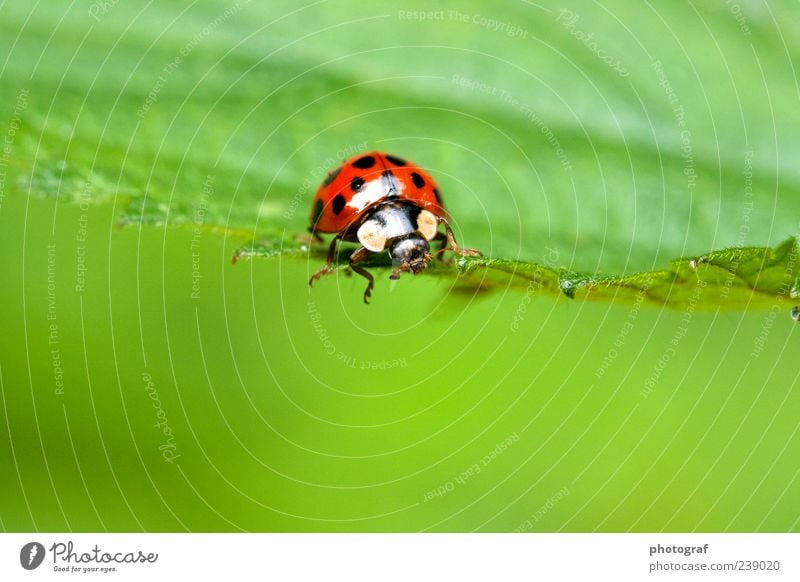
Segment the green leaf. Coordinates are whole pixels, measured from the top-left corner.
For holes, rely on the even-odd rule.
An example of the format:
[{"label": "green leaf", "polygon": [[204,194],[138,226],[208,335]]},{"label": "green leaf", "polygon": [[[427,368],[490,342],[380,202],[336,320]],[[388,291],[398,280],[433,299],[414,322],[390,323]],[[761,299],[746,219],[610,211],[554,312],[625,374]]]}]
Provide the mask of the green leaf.
[{"label": "green leaf", "polygon": [[[609,54],[625,55],[627,74],[599,65],[578,34],[597,9],[584,6],[577,22],[571,14],[509,7],[504,19],[556,46],[574,62],[595,66],[591,81],[562,71],[562,55],[540,46],[534,56],[518,50],[520,39],[497,43],[491,34],[475,36],[475,23],[413,21],[379,5],[360,12],[375,37],[394,38],[402,26],[402,60],[391,47],[372,52],[369,67],[346,51],[353,41],[341,38],[335,27],[321,30],[289,59],[282,38],[295,35],[301,21],[293,18],[264,26],[275,9],[247,3],[222,14],[214,4],[197,4],[188,9],[152,4],[144,12],[118,4],[103,13],[102,26],[86,28],[86,13],[65,12],[56,35],[50,34],[50,14],[17,5],[4,7],[3,39],[27,21],[26,34],[18,39],[2,79],[9,94],[29,93],[15,150],[16,184],[32,195],[101,202],[118,197],[121,224],[197,225],[255,240],[270,240],[269,252],[299,253],[294,243],[280,243],[270,232],[304,233],[311,196],[327,170],[349,155],[372,147],[394,151],[429,168],[438,180],[465,243],[503,261],[472,262],[462,283],[526,288],[528,278],[543,279],[542,286],[579,298],[628,299],[645,285],[648,300],[681,306],[692,278],[676,262],[664,271],[651,271],[677,256],[705,253],[709,248],[773,244],[795,230],[800,212],[800,174],[791,166],[783,170],[780,197],[773,186],[779,159],[800,156],[794,136],[800,130],[790,89],[772,86],[771,105],[780,119],[781,154],[760,147],[774,137],[755,115],[746,116],[746,124],[717,124],[695,106],[726,90],[712,85],[701,95],[682,69],[664,58],[658,36],[651,38],[650,58],[619,46],[613,24],[596,36]],[[730,295],[703,293],[703,305],[756,306],[778,291],[772,275],[761,281],[749,258],[768,251],[744,250],[744,263],[733,268]],[[777,64],[745,54],[732,76],[754,90],[737,96],[743,109],[760,112],[759,71]],[[137,34],[148,21],[175,22],[142,55]],[[453,45],[475,44],[473,51],[428,46],[444,29]],[[563,265],[538,266],[544,249],[557,252]],[[687,49],[695,42],[692,26],[679,27]],[[682,8],[662,7],[661,17],[682,19]],[[87,37],[73,56],[72,34],[86,30]],[[713,278],[717,268],[711,262],[697,274]],[[326,58],[333,44],[343,51],[340,59]],[[737,32],[720,26],[719,34],[733,41]],[[771,43],[771,36],[755,34],[751,43]],[[785,75],[772,77],[773,86],[792,82]],[[718,65],[712,56],[701,64],[709,72]],[[655,24],[644,8],[637,22]],[[455,269],[438,269],[437,276],[455,276]],[[645,110],[630,106],[637,99],[646,99]],[[48,59],[39,59],[40,49],[49,44]],[[729,99],[714,100],[727,112]],[[88,92],[70,90],[91,83]],[[2,105],[11,114],[13,99]],[[458,144],[448,141],[457,130]]]},{"label": "green leaf", "polygon": [[[792,161],[800,156],[793,76],[783,73],[781,55],[770,50],[775,35],[761,32],[751,14],[750,50],[740,45],[741,32],[733,18],[719,19],[721,7],[693,7],[715,24],[714,36],[729,52],[708,54],[691,69],[670,58],[675,33],[686,53],[706,52],[704,23],[686,18],[684,6],[620,8],[644,32],[681,22],[664,35],[648,34],[647,50],[631,50],[623,40],[629,32],[605,13],[614,7],[582,6],[560,11],[523,5],[492,9],[496,21],[516,24],[518,34],[488,30],[478,22],[463,22],[445,10],[435,21],[407,16],[427,5],[411,1],[400,11],[381,5],[354,7],[373,38],[391,38],[394,42],[362,54],[361,40],[344,35],[335,17],[348,7],[318,6],[321,26],[309,35],[306,9],[294,15],[295,3],[241,3],[226,11],[212,2],[189,6],[114,4],[96,22],[78,7],[61,14],[55,35],[50,12],[18,3],[3,6],[0,47],[11,57],[1,75],[5,94],[0,119],[10,119],[20,90],[29,94],[14,152],[14,172],[23,191],[68,200],[80,195],[82,181],[91,180],[91,198],[99,202],[123,195],[121,221],[151,225],[192,223],[207,180],[214,182],[202,222],[226,228],[241,228],[261,234],[271,229],[303,234],[311,196],[326,171],[347,155],[370,148],[394,151],[428,168],[438,181],[465,243],[499,258],[541,261],[545,248],[556,250],[571,271],[618,273],[650,270],[679,256],[698,255],[714,248],[773,245],[799,230],[800,172]],[[589,32],[605,52],[625,61],[626,74],[604,64],[580,36]],[[141,40],[152,22],[169,23],[142,53]],[[477,1],[452,8],[459,14],[485,14],[485,5]],[[765,97],[778,126],[763,122]],[[696,83],[716,77],[719,70],[729,71],[721,83]],[[749,87],[730,99],[730,85]],[[715,103],[714,116],[708,115],[706,103]],[[302,49],[285,43],[296,38]],[[77,49],[73,39],[86,35]]]},{"label": "green leaf", "polygon": [[[456,279],[462,290],[514,289],[531,293],[562,294],[570,298],[637,303],[644,301],[676,308],[709,309],[719,308],[738,309],[773,307],[776,302],[800,297],[800,262],[797,257],[800,250],[796,238],[790,238],[774,248],[749,247],[725,249],[690,258],[672,261],[668,269],[621,276],[609,276],[572,272],[566,269],[531,262],[484,258],[460,257],[450,265],[433,261],[427,271],[436,276]],[[292,256],[305,259],[310,255],[321,261],[327,253],[319,248],[312,251],[307,244],[274,240],[243,246],[234,254],[234,263],[243,258]],[[388,272],[389,266],[385,258],[376,258],[364,264]],[[342,251],[334,265],[336,269],[345,268],[350,254]]]}]

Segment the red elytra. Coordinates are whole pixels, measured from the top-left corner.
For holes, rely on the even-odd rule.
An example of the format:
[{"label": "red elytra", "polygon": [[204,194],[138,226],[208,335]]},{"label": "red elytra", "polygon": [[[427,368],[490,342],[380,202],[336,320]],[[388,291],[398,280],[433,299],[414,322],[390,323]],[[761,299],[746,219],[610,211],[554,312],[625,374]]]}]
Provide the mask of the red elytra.
[{"label": "red elytra", "polygon": [[330,172],[317,190],[312,206],[310,218],[310,232],[315,233],[339,233],[349,226],[360,213],[375,203],[391,198],[406,200],[441,217],[447,218],[447,214],[443,207],[437,184],[426,171],[406,160],[389,154],[378,152],[369,152],[349,159]]}]

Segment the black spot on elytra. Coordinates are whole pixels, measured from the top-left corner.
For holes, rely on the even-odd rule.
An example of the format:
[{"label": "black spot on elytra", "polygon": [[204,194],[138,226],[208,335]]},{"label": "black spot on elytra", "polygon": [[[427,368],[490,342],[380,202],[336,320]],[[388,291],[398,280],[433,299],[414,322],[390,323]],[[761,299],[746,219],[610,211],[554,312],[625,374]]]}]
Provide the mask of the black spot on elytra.
[{"label": "black spot on elytra", "polygon": [[327,187],[332,183],[334,179],[338,176],[342,169],[342,167],[340,166],[330,172],[329,173],[323,182],[323,186]]},{"label": "black spot on elytra", "polygon": [[441,204],[441,197],[438,188],[434,187],[433,192],[437,202]]},{"label": "black spot on elytra", "polygon": [[411,179],[414,185],[418,188],[423,188],[425,185],[425,181],[423,177],[419,174],[417,172],[413,172],[411,175]]},{"label": "black spot on elytra", "polygon": [[346,205],[346,201],[345,197],[341,194],[337,194],[333,199],[332,203],[332,207],[334,214],[339,215],[342,211]]},{"label": "black spot on elytra", "polygon": [[385,155],[386,159],[394,165],[397,166],[404,166],[408,163],[405,160],[392,155]]},{"label": "black spot on elytra", "polygon": [[352,166],[361,169],[369,169],[375,165],[375,159],[372,155],[367,155],[355,160],[352,164]]},{"label": "black spot on elytra", "polygon": [[359,192],[363,186],[365,182],[363,178],[359,176],[355,176],[357,177],[352,178],[350,182],[350,187],[353,192]]},{"label": "black spot on elytra", "polygon": [[315,226],[318,222],[324,210],[324,206],[322,200],[317,200],[314,206],[313,215],[313,223]]}]

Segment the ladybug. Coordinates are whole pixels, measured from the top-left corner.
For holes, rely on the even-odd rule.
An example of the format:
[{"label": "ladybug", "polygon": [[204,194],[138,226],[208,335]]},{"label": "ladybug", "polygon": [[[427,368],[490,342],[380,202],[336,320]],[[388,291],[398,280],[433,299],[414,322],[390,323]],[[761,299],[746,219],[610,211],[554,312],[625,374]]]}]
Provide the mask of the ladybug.
[{"label": "ladybug", "polygon": [[[370,256],[387,251],[392,261],[393,269],[390,279],[398,279],[402,272],[421,273],[432,259],[430,243],[437,240],[442,244],[435,254],[450,250],[463,256],[475,256],[483,254],[476,250],[460,248],[456,242],[436,183],[428,173],[407,160],[382,152],[369,152],[349,159],[327,174],[315,195],[312,205],[309,231],[316,240],[322,242],[321,233],[337,233],[330,243],[326,264],[310,278],[309,285],[332,271],[338,241],[360,243],[360,247],[350,255],[349,264],[352,270],[368,280],[368,285],[364,293],[364,302],[368,304],[374,285],[374,277],[359,264]],[[444,232],[439,231],[440,224],[444,227]]]}]

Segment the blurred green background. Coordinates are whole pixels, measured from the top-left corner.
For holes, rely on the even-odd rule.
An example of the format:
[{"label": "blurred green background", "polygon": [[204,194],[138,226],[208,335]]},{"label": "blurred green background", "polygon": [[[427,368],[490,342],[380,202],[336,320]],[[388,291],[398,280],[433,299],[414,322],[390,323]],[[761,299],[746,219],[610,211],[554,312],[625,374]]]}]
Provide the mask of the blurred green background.
[{"label": "blurred green background", "polygon": [[[463,243],[498,257],[614,275],[658,268],[674,258],[725,247],[774,245],[800,230],[798,27],[792,2],[559,3],[471,2],[372,4],[350,1],[149,3],[144,2],[4,3],[0,8],[0,262],[3,266],[0,288],[0,530],[13,531],[800,531],[800,407],[797,329],[789,317],[791,297],[778,297],[771,309],[722,312],[711,309],[668,310],[646,303],[587,303],[517,291],[463,292],[449,278],[405,277],[393,286],[381,270],[372,306],[362,304],[363,282],[342,272],[308,289],[306,281],[322,262],[321,254],[280,254],[304,232],[311,198],[324,173],[342,157],[369,149],[388,150],[425,166],[439,182]],[[276,255],[231,265],[231,255],[253,231]]]}]

